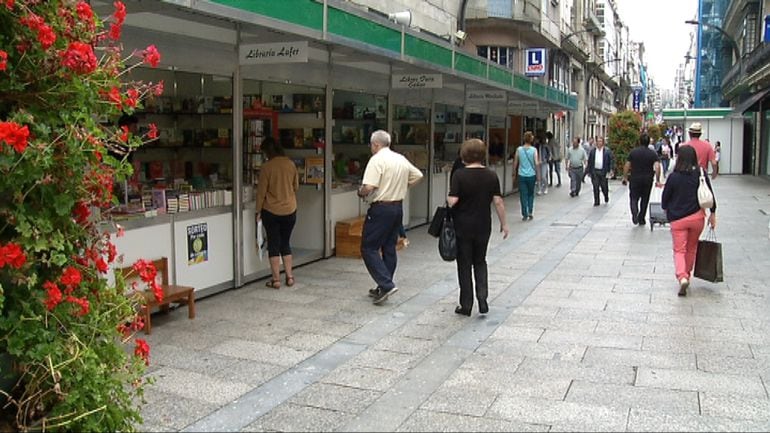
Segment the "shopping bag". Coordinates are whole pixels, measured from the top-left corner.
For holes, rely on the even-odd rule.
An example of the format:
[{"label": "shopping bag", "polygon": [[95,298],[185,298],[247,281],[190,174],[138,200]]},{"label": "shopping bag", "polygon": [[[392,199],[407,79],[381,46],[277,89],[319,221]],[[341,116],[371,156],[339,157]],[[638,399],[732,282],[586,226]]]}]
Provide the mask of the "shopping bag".
[{"label": "shopping bag", "polygon": [[444,261],[455,261],[457,254],[457,248],[456,235],[452,219],[450,213],[447,212],[443,221],[438,244],[439,254]]},{"label": "shopping bag", "polygon": [[267,245],[266,238],[263,225],[261,218],[257,223],[256,232],[257,238],[257,242],[258,256],[260,261],[262,261]]},{"label": "shopping bag", "polygon": [[721,243],[717,242],[713,229],[710,229],[706,239],[702,239],[698,241],[694,273],[695,277],[714,283],[723,282],[723,263]]},{"label": "shopping bag", "polygon": [[444,206],[440,206],[436,208],[433,218],[428,229],[429,234],[434,237],[440,237],[442,225],[448,213],[449,209],[447,205]]}]

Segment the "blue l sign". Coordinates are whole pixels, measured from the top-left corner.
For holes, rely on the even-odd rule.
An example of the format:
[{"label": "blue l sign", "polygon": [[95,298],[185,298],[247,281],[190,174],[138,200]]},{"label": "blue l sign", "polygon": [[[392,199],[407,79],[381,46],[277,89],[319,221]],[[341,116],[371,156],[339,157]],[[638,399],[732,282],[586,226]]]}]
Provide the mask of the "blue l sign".
[{"label": "blue l sign", "polygon": [[546,72],[546,49],[541,48],[526,49],[526,59],[527,57],[525,73],[526,76],[544,76]]}]

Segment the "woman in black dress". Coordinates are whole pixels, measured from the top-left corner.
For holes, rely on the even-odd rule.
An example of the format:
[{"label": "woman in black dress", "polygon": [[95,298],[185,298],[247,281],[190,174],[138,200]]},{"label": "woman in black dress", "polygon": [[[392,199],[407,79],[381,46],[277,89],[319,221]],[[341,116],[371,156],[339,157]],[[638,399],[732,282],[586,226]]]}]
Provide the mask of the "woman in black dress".
[{"label": "woman in black dress", "polygon": [[501,194],[500,183],[496,173],[483,165],[486,155],[486,144],[478,139],[471,139],[464,142],[461,147],[461,158],[465,165],[464,169],[456,171],[451,180],[451,185],[447,200],[453,216],[457,242],[457,268],[460,291],[460,304],[454,311],[459,314],[470,316],[473,304],[474,280],[476,296],[481,314],[486,314],[488,310],[487,296],[488,290],[488,277],[486,259],[487,248],[491,232],[491,203],[494,203],[504,240],[508,236],[509,230],[506,223],[504,204]]}]

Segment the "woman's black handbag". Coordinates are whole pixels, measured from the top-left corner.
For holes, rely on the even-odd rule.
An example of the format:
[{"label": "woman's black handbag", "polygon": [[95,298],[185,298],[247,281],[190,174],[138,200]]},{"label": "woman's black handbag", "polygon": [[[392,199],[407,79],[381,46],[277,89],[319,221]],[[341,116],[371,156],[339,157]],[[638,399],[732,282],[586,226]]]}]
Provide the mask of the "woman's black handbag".
[{"label": "woman's black handbag", "polygon": [[449,209],[447,205],[443,206],[436,207],[433,218],[428,229],[428,234],[434,237],[439,237],[441,233],[441,229],[445,218],[449,211]]},{"label": "woman's black handbag", "polygon": [[714,283],[723,282],[723,263],[721,243],[717,242],[714,230],[710,229],[706,239],[702,239],[698,241],[694,272],[695,277]]},{"label": "woman's black handbag", "polygon": [[440,233],[438,245],[439,253],[442,259],[446,261],[455,261],[457,254],[457,246],[456,235],[452,218],[450,212],[446,212],[443,221]]}]

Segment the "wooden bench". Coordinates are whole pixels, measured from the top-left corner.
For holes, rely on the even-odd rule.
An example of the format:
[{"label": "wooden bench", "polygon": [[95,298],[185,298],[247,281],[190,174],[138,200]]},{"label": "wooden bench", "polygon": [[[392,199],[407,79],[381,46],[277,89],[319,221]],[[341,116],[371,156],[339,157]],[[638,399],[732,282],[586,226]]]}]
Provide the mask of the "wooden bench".
[{"label": "wooden bench", "polygon": [[[146,303],[142,308],[145,322],[144,329],[146,334],[151,334],[151,311],[153,307],[158,307],[161,311],[168,312],[170,302],[186,303],[188,307],[188,315],[189,319],[195,319],[195,302],[194,287],[175,285],[170,285],[168,277],[168,259],[165,257],[152,261],[161,279],[160,285],[163,291],[163,300],[159,303],[151,290],[145,290],[143,293]],[[117,270],[124,278],[133,280],[137,278],[138,276],[131,266]]]}]

